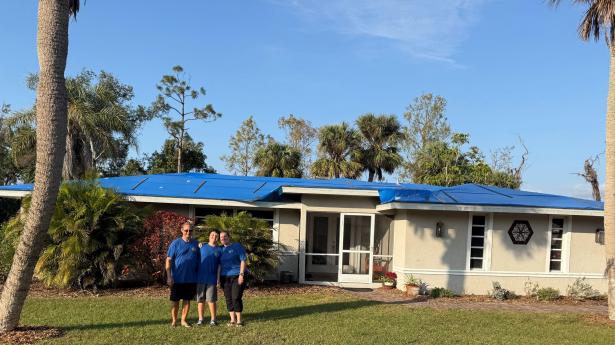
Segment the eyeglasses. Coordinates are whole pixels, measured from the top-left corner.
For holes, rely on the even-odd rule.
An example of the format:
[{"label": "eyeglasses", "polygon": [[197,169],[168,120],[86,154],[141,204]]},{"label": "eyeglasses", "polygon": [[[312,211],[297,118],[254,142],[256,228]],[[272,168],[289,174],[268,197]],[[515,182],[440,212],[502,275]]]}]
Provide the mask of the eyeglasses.
[{"label": "eyeglasses", "polygon": [[190,230],[181,230],[184,232],[188,233],[192,233],[194,231]]}]

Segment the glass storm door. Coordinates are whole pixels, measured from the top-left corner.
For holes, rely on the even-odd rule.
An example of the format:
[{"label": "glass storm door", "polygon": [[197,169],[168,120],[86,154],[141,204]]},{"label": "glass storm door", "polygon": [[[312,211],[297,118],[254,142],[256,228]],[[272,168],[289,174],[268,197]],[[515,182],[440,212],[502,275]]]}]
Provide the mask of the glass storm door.
[{"label": "glass storm door", "polygon": [[372,253],[373,248],[375,221],[375,216],[372,214],[358,214],[342,213],[340,217],[340,228],[341,232],[340,249],[339,282],[371,283],[373,259]]}]

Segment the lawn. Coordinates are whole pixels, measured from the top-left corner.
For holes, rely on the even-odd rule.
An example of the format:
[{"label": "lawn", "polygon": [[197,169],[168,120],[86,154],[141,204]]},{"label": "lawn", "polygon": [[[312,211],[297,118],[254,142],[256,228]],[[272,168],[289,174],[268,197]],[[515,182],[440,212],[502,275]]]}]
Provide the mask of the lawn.
[{"label": "lawn", "polygon": [[[385,304],[357,299],[342,293],[330,294],[302,294],[282,296],[254,296],[246,299],[246,324],[245,328],[203,327],[189,329],[179,328],[172,329],[168,324],[168,302],[163,297],[31,297],[27,302],[22,321],[29,325],[48,325],[61,328],[67,333],[63,337],[49,340],[37,344],[354,344],[586,344],[614,344],[615,327],[593,323],[575,315],[568,315],[452,310],[416,309],[394,304]],[[228,318],[221,313],[220,320],[224,323]],[[195,316],[196,310],[190,311]]]}]

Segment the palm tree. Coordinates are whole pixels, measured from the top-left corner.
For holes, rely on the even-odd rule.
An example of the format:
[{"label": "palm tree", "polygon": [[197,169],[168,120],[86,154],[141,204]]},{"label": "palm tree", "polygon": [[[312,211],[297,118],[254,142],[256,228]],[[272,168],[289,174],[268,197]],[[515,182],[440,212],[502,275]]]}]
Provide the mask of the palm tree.
[{"label": "palm tree", "polygon": [[[66,85],[68,101],[68,133],[66,137],[66,153],[64,157],[63,172],[63,178],[67,180],[85,177],[86,171],[99,169],[102,161],[122,156],[130,146],[136,147],[135,133],[141,122],[149,117],[145,111],[135,111],[128,103],[134,96],[131,86],[122,84],[112,75],[103,71],[97,75],[91,71],[84,71],[79,74],[66,80]],[[13,152],[14,159],[22,161],[22,165],[32,162],[35,158],[33,154],[36,143],[36,136],[15,135],[12,142],[15,148]],[[31,110],[16,112],[6,119],[6,124],[14,128],[35,127],[36,117],[36,105]],[[39,75],[31,75],[27,81],[29,88],[36,89],[39,83]]]},{"label": "palm tree", "polygon": [[[39,259],[35,271],[37,277],[48,286],[85,288],[91,285],[95,290],[99,286],[108,286],[116,283],[121,269],[124,265],[129,263],[127,249],[139,235],[145,218],[149,212],[149,208],[139,207],[127,201],[125,197],[111,189],[102,188],[99,183],[92,179],[65,182],[60,187],[55,210],[49,227],[47,245]],[[14,242],[23,229],[23,221],[31,204],[27,196],[22,203],[22,210],[6,224],[4,241]]]},{"label": "palm tree", "polygon": [[359,177],[363,170],[363,166],[358,161],[360,141],[358,133],[345,123],[337,125],[330,125],[321,127],[319,131],[319,146],[318,144],[319,157],[314,163],[311,168],[311,174],[317,177],[334,178],[342,177],[355,179]]},{"label": "palm tree", "polygon": [[61,179],[62,165],[66,142],[67,122],[67,95],[64,75],[68,50],[68,28],[70,15],[76,15],[79,9],[79,0],[39,0],[37,38],[37,47],[40,69],[39,76],[40,80],[37,90],[37,133],[35,181],[30,210],[14,256],[12,265],[0,297],[0,332],[13,330],[17,327],[28,291],[30,287],[35,266],[43,246],[45,233],[48,227],[55,208],[55,203]]},{"label": "palm tree", "polygon": [[361,137],[360,161],[364,167],[368,172],[368,181],[372,182],[375,176],[379,181],[383,181],[383,173],[392,173],[402,164],[402,157],[398,152],[399,150],[398,145],[403,136],[400,123],[394,115],[384,115],[376,116],[373,114],[369,113],[361,116],[356,121]]},{"label": "palm tree", "polygon": [[256,153],[254,161],[257,166],[257,170],[256,175],[261,176],[286,177],[293,177],[298,178],[302,177],[302,159],[301,154],[297,149],[293,149],[288,145],[281,144],[271,140],[265,147],[260,147]]},{"label": "palm tree", "polygon": [[[606,182],[604,212],[605,239],[607,266],[606,271],[608,283],[609,318],[615,321],[615,4],[613,0],[572,0],[573,3],[585,5],[587,9],[578,29],[580,38],[586,41],[593,37],[597,42],[603,35],[610,50],[610,68],[609,87],[607,99],[606,128]],[[551,4],[558,5],[561,0],[548,0]]]}]

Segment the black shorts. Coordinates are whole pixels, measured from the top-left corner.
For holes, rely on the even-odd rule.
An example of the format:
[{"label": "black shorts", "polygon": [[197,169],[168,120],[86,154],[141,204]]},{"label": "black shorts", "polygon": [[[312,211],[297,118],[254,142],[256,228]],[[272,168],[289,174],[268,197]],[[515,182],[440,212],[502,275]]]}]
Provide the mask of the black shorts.
[{"label": "black shorts", "polygon": [[170,301],[177,302],[181,300],[191,300],[195,298],[196,292],[196,283],[175,283],[171,286],[170,297]]}]

